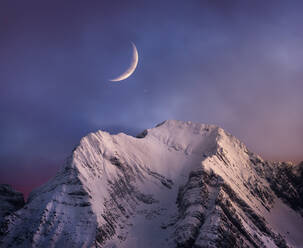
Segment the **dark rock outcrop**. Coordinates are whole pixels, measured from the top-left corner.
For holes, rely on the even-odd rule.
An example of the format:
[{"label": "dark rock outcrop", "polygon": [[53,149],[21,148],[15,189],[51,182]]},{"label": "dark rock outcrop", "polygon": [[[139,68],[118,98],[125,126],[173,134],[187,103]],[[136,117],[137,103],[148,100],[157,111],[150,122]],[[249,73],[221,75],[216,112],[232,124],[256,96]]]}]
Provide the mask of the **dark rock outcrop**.
[{"label": "dark rock outcrop", "polygon": [[0,187],[0,223],[1,223],[4,217],[16,211],[24,206],[24,198],[22,193],[16,191],[9,185],[5,184],[1,184]]}]

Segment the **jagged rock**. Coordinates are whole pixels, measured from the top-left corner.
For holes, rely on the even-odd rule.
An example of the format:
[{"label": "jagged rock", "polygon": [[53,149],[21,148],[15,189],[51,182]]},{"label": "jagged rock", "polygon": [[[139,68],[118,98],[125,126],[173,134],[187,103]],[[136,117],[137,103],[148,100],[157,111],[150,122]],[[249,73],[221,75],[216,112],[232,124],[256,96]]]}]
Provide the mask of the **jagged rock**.
[{"label": "jagged rock", "polygon": [[10,214],[23,207],[24,205],[24,198],[22,193],[16,191],[9,185],[5,184],[1,184],[0,187],[0,223],[1,223],[4,217]]},{"label": "jagged rock", "polygon": [[165,121],[154,128],[146,130],[135,138],[124,134],[113,135],[100,131],[87,135],[74,150],[71,156],[54,178],[44,185],[32,192],[26,205],[17,211],[5,216],[0,234],[0,247],[102,247],[106,248],[121,247],[166,247],[170,248],[237,247],[303,247],[303,240],[302,195],[302,165],[294,167],[286,163],[271,163],[250,152],[242,142],[218,127],[190,122],[172,121]]}]

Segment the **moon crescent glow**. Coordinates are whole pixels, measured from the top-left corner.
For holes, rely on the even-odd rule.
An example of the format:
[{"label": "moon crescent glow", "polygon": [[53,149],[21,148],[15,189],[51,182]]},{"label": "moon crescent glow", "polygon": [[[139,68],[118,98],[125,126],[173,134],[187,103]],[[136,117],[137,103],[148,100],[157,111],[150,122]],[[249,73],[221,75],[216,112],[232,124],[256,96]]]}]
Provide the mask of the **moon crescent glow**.
[{"label": "moon crescent glow", "polygon": [[132,75],[136,68],[138,63],[138,52],[136,47],[134,43],[132,41],[133,52],[133,56],[132,61],[130,66],[124,73],[119,76],[115,78],[110,80],[110,81],[115,82],[121,81],[126,79]]}]

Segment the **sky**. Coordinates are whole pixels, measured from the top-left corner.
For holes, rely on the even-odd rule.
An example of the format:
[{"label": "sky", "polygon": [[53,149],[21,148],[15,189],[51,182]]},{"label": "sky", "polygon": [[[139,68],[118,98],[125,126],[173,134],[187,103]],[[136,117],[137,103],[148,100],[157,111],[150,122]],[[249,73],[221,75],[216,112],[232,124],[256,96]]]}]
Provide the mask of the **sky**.
[{"label": "sky", "polygon": [[[100,129],[113,133],[124,132],[133,136],[167,119],[187,120],[218,125],[243,141],[249,149],[270,160],[286,160],[298,162],[303,160],[303,31],[303,1],[267,0],[232,0],[228,1],[210,0],[167,1],[65,0],[26,1],[4,0],[0,4],[0,183],[8,183],[26,194],[52,177],[83,136]],[[139,55],[138,67],[132,76],[118,84],[108,80],[122,74],[129,66],[132,58],[132,41],[136,45]]]}]

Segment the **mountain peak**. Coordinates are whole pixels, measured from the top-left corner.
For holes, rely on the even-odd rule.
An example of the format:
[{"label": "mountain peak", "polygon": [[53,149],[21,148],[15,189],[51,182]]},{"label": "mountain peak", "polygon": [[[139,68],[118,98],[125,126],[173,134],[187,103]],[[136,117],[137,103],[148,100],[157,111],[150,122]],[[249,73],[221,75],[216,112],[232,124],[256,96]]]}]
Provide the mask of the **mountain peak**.
[{"label": "mountain peak", "polygon": [[[28,202],[23,208],[5,217],[0,231],[0,244],[18,247],[30,246],[81,247],[225,247],[301,247],[303,243],[301,235],[303,223],[302,177],[295,174],[285,163],[275,164],[264,160],[247,149],[245,145],[236,138],[217,126],[172,120],[168,120],[134,137],[122,133],[115,135],[102,131],[91,133],[82,139],[66,163],[53,179],[32,193]],[[285,223],[285,219],[292,220]]]}]

